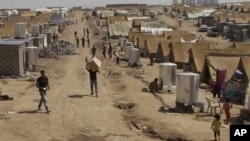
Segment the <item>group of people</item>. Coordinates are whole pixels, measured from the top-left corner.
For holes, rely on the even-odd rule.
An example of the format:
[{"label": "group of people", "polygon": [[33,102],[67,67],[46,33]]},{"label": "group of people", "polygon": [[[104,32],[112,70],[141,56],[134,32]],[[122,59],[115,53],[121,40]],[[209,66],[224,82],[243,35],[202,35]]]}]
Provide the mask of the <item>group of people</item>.
[{"label": "group of people", "polygon": [[[40,72],[41,76],[36,80],[36,87],[38,88],[40,95],[40,100],[38,106],[38,111],[42,111],[41,110],[42,105],[44,105],[45,109],[48,114],[50,113],[50,111],[46,97],[48,89],[50,91],[49,80],[44,70],[41,70]],[[88,64],[88,60],[89,59],[85,58],[86,64],[86,69],[89,73],[90,79],[90,83],[91,95],[93,95],[95,91],[95,96],[98,97],[98,93],[97,78],[97,72],[99,72],[99,70],[93,70],[89,68]]]},{"label": "group of people", "polygon": [[85,40],[84,35],[85,37],[85,31],[87,35],[87,40],[86,38],[87,42],[87,46],[90,47],[90,43],[89,32],[88,28],[83,28],[83,35],[81,39],[80,40],[79,37],[76,35],[78,34],[76,30],[74,33],[75,40],[76,42],[76,46],[79,47],[80,41],[81,40],[82,42],[82,46],[84,49],[85,45]]},{"label": "group of people", "polygon": [[[113,48],[110,42],[109,43],[108,52],[109,58],[112,58]],[[107,46],[106,48],[104,41],[102,47],[103,49],[102,53],[104,58],[106,58],[106,50]]]},{"label": "group of people", "polygon": [[[211,125],[211,129],[213,130],[214,134],[214,136],[215,140],[220,139],[220,128],[222,124],[220,119],[221,115],[219,115],[225,113],[225,117],[226,117],[224,120],[224,124],[228,124],[229,123],[231,119],[231,115],[230,110],[233,106],[231,102],[230,104],[230,98],[226,98],[225,101],[225,102],[222,107],[221,113],[216,113],[214,117],[216,119],[214,120],[213,121]],[[159,92],[160,88],[159,84],[158,83],[158,78],[155,78],[151,83],[150,81],[148,88],[149,86],[149,91],[152,92]]]}]

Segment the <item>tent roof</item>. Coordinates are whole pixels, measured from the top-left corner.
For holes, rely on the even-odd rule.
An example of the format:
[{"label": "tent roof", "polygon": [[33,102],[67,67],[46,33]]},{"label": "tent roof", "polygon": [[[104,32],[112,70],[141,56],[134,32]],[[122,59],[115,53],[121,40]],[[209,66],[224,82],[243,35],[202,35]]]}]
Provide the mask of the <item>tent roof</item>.
[{"label": "tent roof", "polygon": [[188,43],[174,42],[173,44],[172,42],[172,47],[174,59],[175,62],[188,62],[189,56],[189,52],[188,52],[192,46],[193,43]]},{"label": "tent roof", "polygon": [[164,35],[163,33],[164,37],[169,38],[169,36],[174,35],[180,35],[193,34],[186,31],[172,30],[174,31],[164,31]]},{"label": "tent roof", "polygon": [[219,56],[207,56],[207,63],[212,66],[216,69],[227,69],[227,70],[226,78],[230,80],[233,75],[235,71],[238,67],[240,59],[240,57],[235,57],[229,56],[231,57]]},{"label": "tent roof", "polygon": [[[141,31],[131,32],[129,34],[129,38],[131,39],[131,41],[134,41],[134,44],[137,44],[137,41],[136,41],[138,37],[143,36],[143,35],[152,35],[152,33],[151,32],[141,32]],[[131,38],[130,38],[131,37]]]},{"label": "tent roof", "polygon": [[232,17],[228,19],[231,21],[235,21],[237,23],[248,23],[248,20],[242,17],[233,17],[232,19]]},{"label": "tent roof", "polygon": [[161,41],[167,40],[165,38],[161,37],[156,37],[154,38],[148,38],[146,41],[146,46],[148,50],[149,53],[156,53],[160,43],[161,43]]},{"label": "tent roof", "polygon": [[230,48],[235,48],[235,47],[234,43],[230,42],[218,41],[216,43],[216,47],[217,49]]},{"label": "tent roof", "polygon": [[211,40],[197,40],[197,43],[204,43],[209,44],[209,49],[216,49],[216,42]]},{"label": "tent roof", "polygon": [[245,57],[241,57],[242,64],[245,70],[248,80],[249,80],[250,76],[250,57],[244,56]]},{"label": "tent roof", "polygon": [[235,47],[238,49],[242,49],[244,52],[245,53],[250,53],[250,46],[249,48],[250,44],[250,43],[235,43]]},{"label": "tent roof", "polygon": [[163,56],[168,56],[170,53],[170,49],[169,45],[171,44],[171,41],[163,40],[164,41],[160,41],[160,45],[158,49],[162,49],[161,50],[163,54]]},{"label": "tent roof", "polygon": [[152,21],[152,19],[134,19],[133,21],[135,26],[141,26],[141,22],[143,21],[147,22],[148,21]]},{"label": "tent roof", "polygon": [[124,18],[126,17],[120,16],[107,16],[107,23],[110,24],[114,24],[116,20],[117,21],[128,21]]},{"label": "tent roof", "polygon": [[235,48],[230,48],[226,49],[210,49],[206,52],[209,53],[216,53],[221,54],[219,53],[224,54],[230,54],[228,55],[232,54],[230,55],[238,54],[239,54],[239,55],[244,53],[244,50]]},{"label": "tent roof", "polygon": [[185,40],[186,41],[191,41],[197,39],[196,36],[191,33],[190,34],[180,35],[170,35],[169,38],[170,40],[174,40],[181,41],[181,39]]},{"label": "tent roof", "polygon": [[192,57],[194,58],[192,58],[195,64],[196,69],[198,72],[202,72],[202,71],[204,64],[204,63],[206,52],[209,48],[209,44],[203,43],[196,43],[198,44],[193,44],[193,47],[191,49]]},{"label": "tent roof", "polygon": [[138,46],[138,48],[144,48],[145,47],[144,44],[145,46],[145,41],[149,39],[158,37],[160,36],[152,35],[153,34],[147,35],[142,35],[144,34],[140,35],[136,38],[139,40],[136,41]]}]

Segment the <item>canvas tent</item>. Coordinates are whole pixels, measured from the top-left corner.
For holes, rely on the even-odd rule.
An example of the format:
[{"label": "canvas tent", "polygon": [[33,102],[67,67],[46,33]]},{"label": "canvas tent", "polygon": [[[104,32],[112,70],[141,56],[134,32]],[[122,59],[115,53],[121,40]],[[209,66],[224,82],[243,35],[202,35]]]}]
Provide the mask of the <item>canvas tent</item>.
[{"label": "canvas tent", "polygon": [[110,24],[108,28],[109,34],[111,37],[114,36],[128,36],[130,29],[130,27],[126,24]]},{"label": "canvas tent", "polygon": [[241,57],[242,66],[246,74],[247,78],[248,82],[249,81],[250,75],[250,57],[248,56],[245,56]]},{"label": "canvas tent", "polygon": [[216,49],[216,42],[211,40],[197,40],[197,43],[204,43],[209,45],[209,49]]},{"label": "canvas tent", "polygon": [[183,68],[183,64],[186,63],[188,63],[189,57],[189,51],[192,47],[192,44],[194,43],[186,43],[176,42],[172,42],[172,44],[170,52],[170,61],[175,63],[177,64],[177,68]]},{"label": "canvas tent", "polygon": [[103,19],[108,17],[109,16],[114,16],[114,11],[101,11],[101,18],[103,18]]},{"label": "canvas tent", "polygon": [[190,51],[189,58],[189,63],[191,67],[191,71],[195,73],[201,73],[203,68],[204,63],[206,54],[206,52],[209,48],[209,44],[203,43],[196,43],[195,45],[194,43]]},{"label": "canvas tent", "polygon": [[186,15],[186,19],[199,19],[197,18],[204,15],[203,12],[204,11],[193,11],[191,12],[187,12]]},{"label": "canvas tent", "polygon": [[192,34],[187,34],[189,35],[173,35],[169,36],[169,38],[168,39],[172,41],[179,42],[184,42],[182,43],[188,42],[193,43],[191,42],[195,43],[197,41],[197,37],[196,36]]},{"label": "canvas tent", "polygon": [[155,21],[141,21],[141,32],[152,32],[153,35],[163,35],[164,31],[171,31],[174,29],[168,29],[165,24],[161,21],[156,20],[158,21],[153,20]]},{"label": "canvas tent", "polygon": [[206,60],[205,65],[203,69],[202,76],[203,81],[205,82],[212,81],[216,81],[216,69],[226,69],[227,71],[226,75],[226,79],[229,80],[231,79],[235,72],[238,67],[240,59],[240,57],[230,56],[207,56],[205,62]]},{"label": "canvas tent", "polygon": [[145,35],[141,34],[139,35],[138,35],[136,39],[137,45],[136,46],[141,49],[144,49],[145,47],[145,41],[148,39],[157,37],[159,37],[151,34],[152,35]]},{"label": "canvas tent", "polygon": [[151,57],[155,58],[156,56],[157,50],[159,46],[159,45],[161,42],[162,41],[166,40],[165,38],[161,37],[157,37],[153,38],[148,38],[145,42],[145,48],[143,50],[143,56],[146,57]]},{"label": "canvas tent", "polygon": [[163,34],[164,37],[168,38],[172,35],[186,35],[193,34],[186,31],[172,30],[174,31],[165,31]]},{"label": "canvas tent", "polygon": [[211,49],[207,50],[206,54],[209,55],[215,55],[220,56],[218,55],[231,56],[237,56],[237,55],[239,56],[244,54],[244,50],[243,49],[231,48],[228,48],[224,49]]},{"label": "canvas tent", "polygon": [[242,49],[245,54],[249,54],[250,52],[250,44],[248,43],[235,43],[235,47],[238,49]]},{"label": "canvas tent", "polygon": [[124,18],[126,17],[120,16],[107,16],[106,19],[108,25],[111,24],[115,24],[116,21],[128,21]]},{"label": "canvas tent", "polygon": [[171,42],[166,40],[162,41],[161,41],[157,50],[156,58],[160,59],[159,60],[159,62],[169,62],[169,58],[170,50]]}]

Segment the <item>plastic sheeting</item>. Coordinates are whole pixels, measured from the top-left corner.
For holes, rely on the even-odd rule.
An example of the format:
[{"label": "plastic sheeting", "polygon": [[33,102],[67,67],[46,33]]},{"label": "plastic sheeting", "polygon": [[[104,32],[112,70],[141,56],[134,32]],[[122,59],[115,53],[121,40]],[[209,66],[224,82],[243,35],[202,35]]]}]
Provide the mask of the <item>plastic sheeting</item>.
[{"label": "plastic sheeting", "polygon": [[165,31],[173,31],[173,29],[169,28],[154,28],[144,27],[146,28],[141,28],[141,32],[151,32],[153,36],[154,35],[163,35]]},{"label": "plastic sheeting", "polygon": [[124,36],[128,36],[128,35],[130,31],[130,29],[128,25],[126,24],[110,24],[109,27],[109,35],[112,36],[121,36],[119,35]]}]

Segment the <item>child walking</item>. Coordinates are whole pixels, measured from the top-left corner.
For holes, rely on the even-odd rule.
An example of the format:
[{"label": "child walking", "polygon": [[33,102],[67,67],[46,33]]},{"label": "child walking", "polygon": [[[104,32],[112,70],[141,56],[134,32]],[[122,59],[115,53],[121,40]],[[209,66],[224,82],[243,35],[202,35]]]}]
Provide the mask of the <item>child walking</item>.
[{"label": "child walking", "polygon": [[229,122],[231,118],[230,109],[233,107],[231,103],[230,102],[229,104],[230,100],[229,98],[226,98],[226,100],[224,104],[223,105],[222,110],[222,114],[224,110],[226,117],[225,121],[224,119],[224,124],[228,124],[228,122]]},{"label": "child walking", "polygon": [[220,140],[220,126],[221,128],[220,114],[215,114],[214,118],[215,116],[215,120],[212,122],[211,129],[213,129],[215,141],[217,141],[217,137],[218,135],[218,140]]}]

